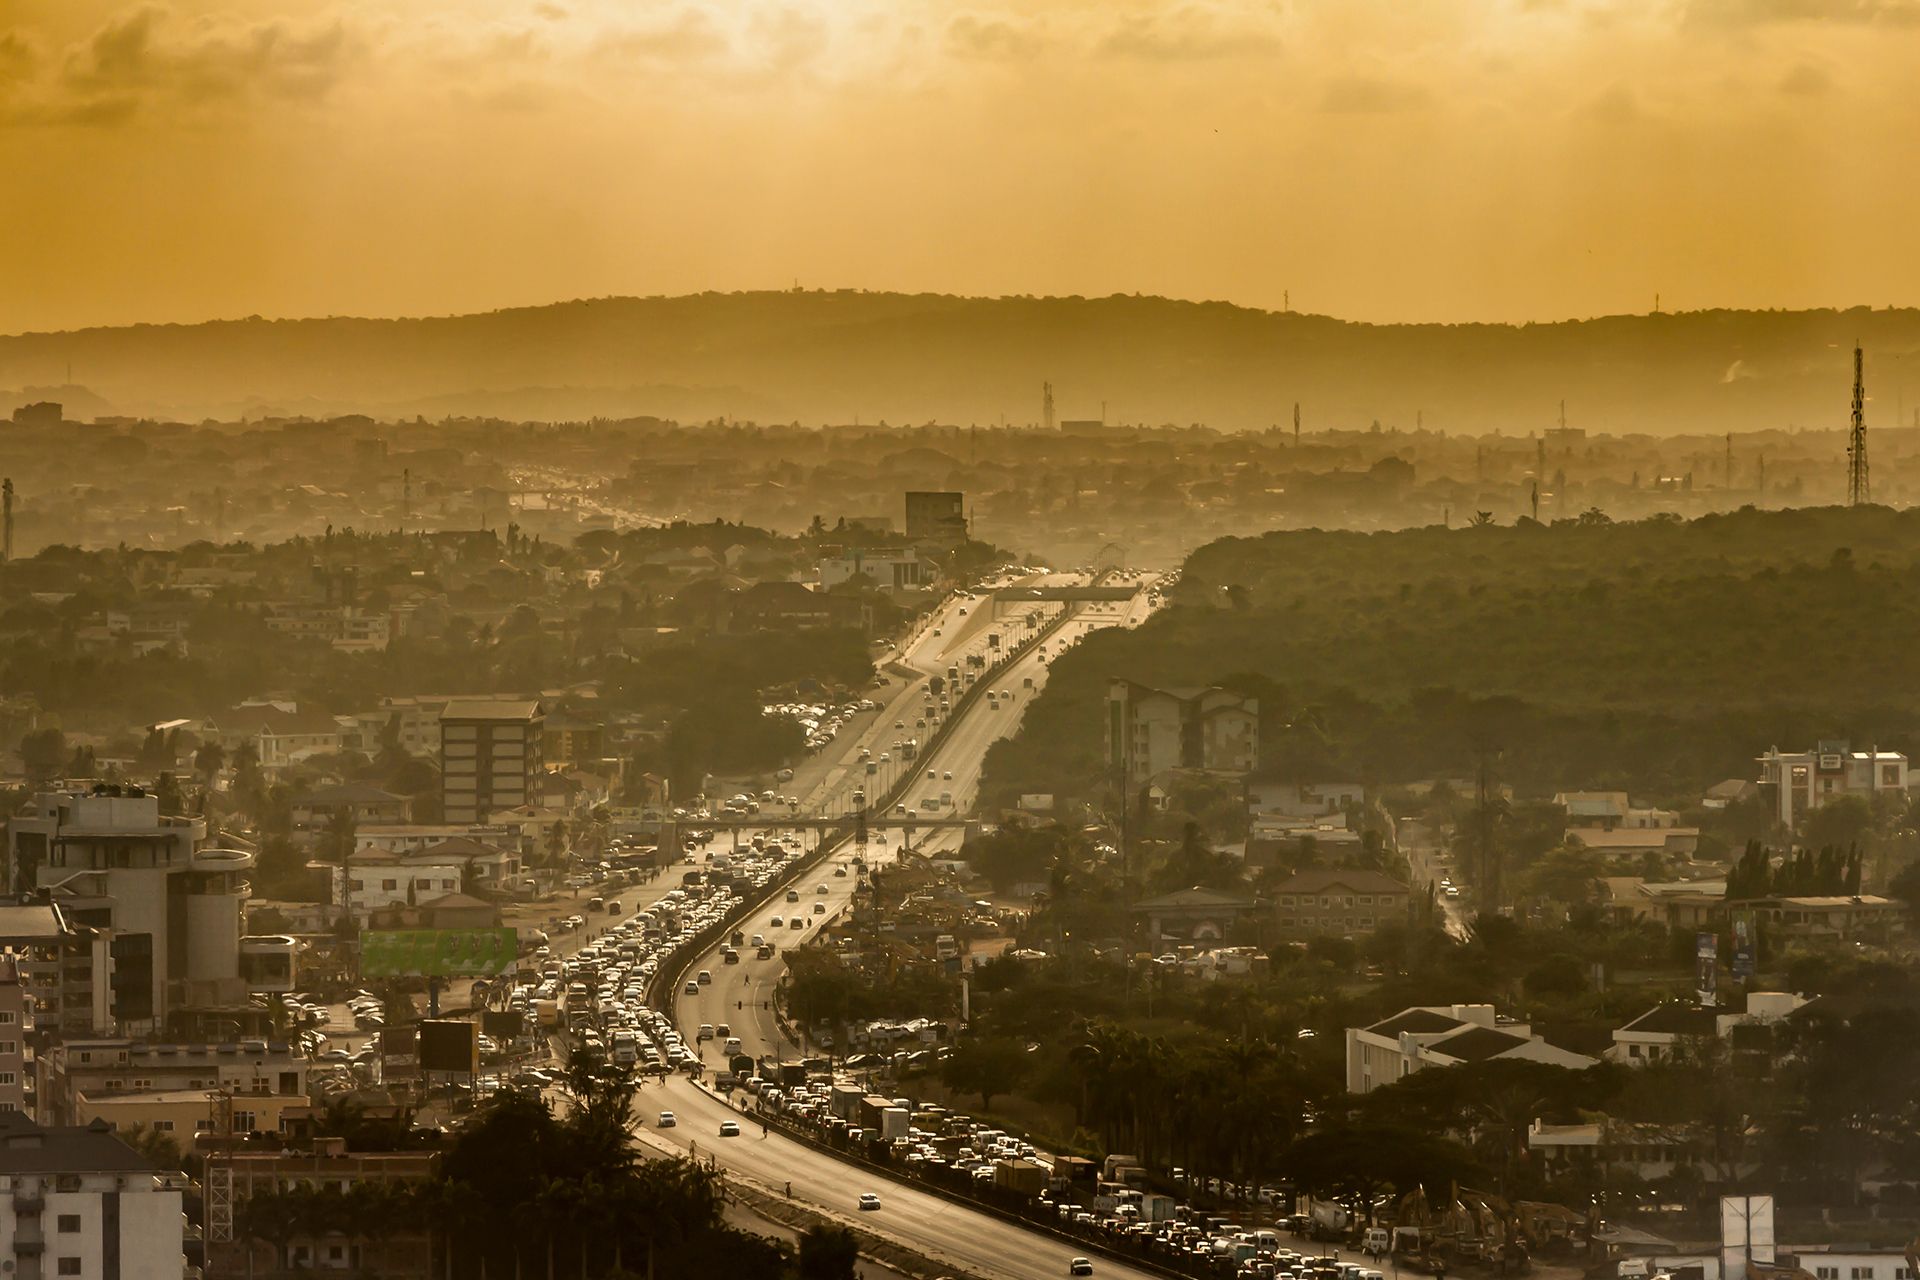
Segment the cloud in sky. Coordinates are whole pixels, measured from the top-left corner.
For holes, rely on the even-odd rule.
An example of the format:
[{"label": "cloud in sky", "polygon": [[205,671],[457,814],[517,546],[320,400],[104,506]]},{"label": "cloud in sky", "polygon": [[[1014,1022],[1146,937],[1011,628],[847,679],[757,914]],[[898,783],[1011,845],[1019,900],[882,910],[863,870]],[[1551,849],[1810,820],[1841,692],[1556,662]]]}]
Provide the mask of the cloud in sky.
[{"label": "cloud in sky", "polygon": [[[1920,131],[1920,0],[1044,0],[268,0],[14,0],[0,20],[0,160],[18,182],[70,193],[62,202],[0,201],[0,329],[209,314],[442,311],[586,295],[810,283],[977,292],[1155,292],[1277,305],[1281,296],[1360,318],[1529,318],[1638,307],[1654,293],[1732,306],[1885,300],[1885,281],[1920,279],[1920,250],[1902,224],[1909,140]],[[1872,201],[1835,174],[1871,174]]]}]

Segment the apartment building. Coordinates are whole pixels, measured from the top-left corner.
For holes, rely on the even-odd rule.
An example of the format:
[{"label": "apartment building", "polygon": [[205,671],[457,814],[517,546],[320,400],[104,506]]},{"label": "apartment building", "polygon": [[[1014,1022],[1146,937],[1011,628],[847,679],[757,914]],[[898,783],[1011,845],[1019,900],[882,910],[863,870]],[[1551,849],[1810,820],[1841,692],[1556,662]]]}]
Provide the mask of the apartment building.
[{"label": "apartment building", "polygon": [[[221,1193],[237,1212],[253,1195],[292,1186],[348,1190],[355,1187],[415,1187],[435,1180],[440,1156],[431,1151],[365,1153],[349,1151],[343,1138],[315,1138],[310,1150],[256,1150],[238,1146],[209,1162],[207,1176],[210,1191]],[[325,1274],[331,1271],[378,1276],[392,1280],[433,1280],[433,1222],[413,1214],[407,1222],[369,1222],[362,1231],[293,1236],[286,1244],[286,1258],[296,1270]],[[228,1276],[277,1273],[278,1264],[272,1243],[215,1231],[208,1240],[208,1266],[214,1274]]]},{"label": "apartment building", "polygon": [[1308,870],[1295,873],[1273,890],[1277,935],[1281,940],[1298,941],[1320,936],[1356,938],[1370,935],[1383,924],[1406,922],[1411,893],[1408,885],[1379,872],[1367,870]]},{"label": "apartment building", "polygon": [[0,1112],[0,1268],[13,1280],[78,1277],[101,1280],[179,1280],[186,1272],[182,1177],[161,1173],[102,1124],[68,1127],[44,1127],[19,1112]]},{"label": "apartment building", "polygon": [[[187,1093],[197,1100],[198,1116],[209,1116],[207,1093],[220,1090],[233,1095],[237,1110],[249,1110],[248,1099],[275,1098],[305,1104],[310,1061],[299,1047],[258,1038],[222,1043],[164,1044],[121,1038],[71,1039],[52,1046],[35,1061],[38,1117],[44,1123],[75,1123],[81,1116],[82,1098],[91,1099],[97,1115],[99,1099],[139,1094],[158,1095]],[[260,1126],[235,1124],[242,1131]]]},{"label": "apartment building", "polygon": [[1118,679],[1109,682],[1106,763],[1123,779],[1130,797],[1163,772],[1179,769],[1246,774],[1256,766],[1259,748],[1258,701],[1218,687],[1157,689]]},{"label": "apartment building", "polygon": [[487,700],[451,700],[441,715],[443,818],[447,823],[476,823],[495,811],[529,803],[535,778],[543,771],[542,738],[544,716],[538,700]]},{"label": "apartment building", "polygon": [[1531,1030],[1530,1024],[1498,1017],[1492,1005],[1477,1004],[1436,1007],[1412,1007],[1370,1026],[1346,1029],[1347,1092],[1364,1095],[1422,1069],[1501,1059],[1523,1059],[1581,1070],[1596,1064],[1596,1059],[1556,1047]]},{"label": "apartment building", "polygon": [[1845,740],[1820,741],[1813,751],[1782,753],[1776,747],[1758,758],[1761,791],[1779,822],[1792,829],[1806,813],[1838,797],[1852,795],[1871,800],[1875,795],[1892,794],[1903,797],[1909,786],[1909,764],[1905,754],[1880,750],[1854,751]]},{"label": "apartment building", "polygon": [[1746,1033],[1777,1024],[1808,1003],[1807,999],[1789,992],[1748,992],[1744,1010],[1672,1001],[1654,1006],[1612,1032],[1613,1042],[1604,1055],[1607,1060],[1631,1066],[1641,1066],[1673,1058],[1688,1040],[1726,1039],[1741,1047],[1755,1039]]}]

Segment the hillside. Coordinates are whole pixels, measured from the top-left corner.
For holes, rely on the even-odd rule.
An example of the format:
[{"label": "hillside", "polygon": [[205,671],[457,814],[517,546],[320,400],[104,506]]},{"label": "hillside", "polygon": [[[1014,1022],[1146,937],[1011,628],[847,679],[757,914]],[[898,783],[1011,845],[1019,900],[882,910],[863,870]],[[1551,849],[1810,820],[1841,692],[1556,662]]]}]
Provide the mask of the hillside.
[{"label": "hillside", "polygon": [[281,413],[457,414],[730,416],[761,421],[1037,422],[1042,381],[1054,383],[1060,418],[1136,422],[1200,422],[1234,430],[1287,422],[1298,400],[1310,429],[1371,425],[1527,433],[1549,424],[1565,398],[1571,424],[1596,431],[1666,434],[1845,423],[1851,343],[1866,343],[1876,424],[1888,426],[1904,396],[1891,382],[1902,354],[1920,348],[1920,311],[1696,312],[1519,326],[1364,325],[1325,317],[1147,297],[987,299],[842,291],[597,299],[474,315],[413,319],[242,320],[0,336],[0,389],[58,381],[71,361],[72,379],[123,413],[224,417]]},{"label": "hillside", "polygon": [[1163,685],[1226,683],[1262,697],[1264,767],[1279,776],[1394,782],[1471,773],[1476,742],[1500,749],[1504,777],[1530,792],[1617,786],[1646,798],[1687,798],[1722,778],[1753,776],[1753,757],[1774,745],[1795,750],[1822,736],[1920,752],[1920,673],[1897,640],[1920,626],[1920,511],[1827,508],[1635,522],[1412,530],[1371,534],[1300,531],[1213,542],[1190,557],[1172,606],[1134,632],[1099,632],[1061,658],[1019,735],[989,758],[989,789],[1085,794],[1101,786],[1101,701],[1110,675]]}]

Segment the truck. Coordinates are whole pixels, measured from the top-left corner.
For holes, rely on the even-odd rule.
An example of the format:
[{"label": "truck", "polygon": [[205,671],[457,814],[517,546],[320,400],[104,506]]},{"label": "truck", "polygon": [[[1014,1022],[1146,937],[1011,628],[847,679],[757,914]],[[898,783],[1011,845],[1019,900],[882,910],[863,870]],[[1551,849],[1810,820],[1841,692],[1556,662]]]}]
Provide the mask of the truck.
[{"label": "truck", "polygon": [[1314,1240],[1330,1241],[1345,1239],[1353,1228],[1355,1219],[1352,1211],[1334,1201],[1310,1199],[1308,1204],[1309,1232]]},{"label": "truck", "polygon": [[883,1109],[880,1114],[879,1136],[884,1140],[891,1141],[908,1137],[911,1124],[911,1113],[907,1108],[896,1105]]},{"label": "truck", "polygon": [[1051,1173],[1046,1166],[1034,1161],[1023,1159],[997,1161],[993,1169],[993,1184],[997,1187],[1006,1189],[1025,1196],[1036,1197],[1046,1191]]},{"label": "truck", "polygon": [[910,761],[916,759],[918,748],[917,739],[909,738],[902,742],[900,750],[902,759]]},{"label": "truck", "polygon": [[829,1110],[832,1115],[850,1123],[857,1123],[861,1118],[861,1106],[864,1096],[864,1091],[856,1085],[835,1084],[831,1088],[829,1096]]}]

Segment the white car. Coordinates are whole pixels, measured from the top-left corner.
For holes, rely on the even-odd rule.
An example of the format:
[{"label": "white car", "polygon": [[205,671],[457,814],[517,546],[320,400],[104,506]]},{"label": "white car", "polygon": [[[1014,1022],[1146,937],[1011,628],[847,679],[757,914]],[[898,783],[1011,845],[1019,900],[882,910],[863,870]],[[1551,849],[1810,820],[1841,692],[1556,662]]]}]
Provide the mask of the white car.
[{"label": "white car", "polygon": [[674,1112],[667,1110],[663,1110],[658,1114],[657,1127],[662,1128],[677,1127],[677,1118]]},{"label": "white car", "polygon": [[863,1193],[858,1199],[858,1208],[862,1211],[878,1211],[881,1207],[881,1202],[876,1193]]}]

